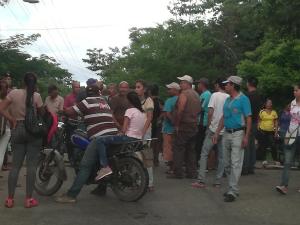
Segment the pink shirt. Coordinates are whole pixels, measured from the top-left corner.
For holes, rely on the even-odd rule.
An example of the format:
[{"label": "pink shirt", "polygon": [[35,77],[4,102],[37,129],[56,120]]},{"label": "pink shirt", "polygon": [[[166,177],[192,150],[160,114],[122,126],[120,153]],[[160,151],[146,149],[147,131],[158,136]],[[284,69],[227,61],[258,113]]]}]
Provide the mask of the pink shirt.
[{"label": "pink shirt", "polygon": [[146,119],[146,115],[138,110],[137,108],[128,108],[125,113],[125,117],[128,117],[129,119],[129,124],[126,132],[125,133],[128,137],[132,137],[134,138],[141,139],[142,137],[142,133]]},{"label": "pink shirt", "polygon": [[76,103],[76,97],[78,96],[73,93],[72,93],[70,94],[66,96],[65,95],[64,104],[64,108],[68,108],[74,106]]}]

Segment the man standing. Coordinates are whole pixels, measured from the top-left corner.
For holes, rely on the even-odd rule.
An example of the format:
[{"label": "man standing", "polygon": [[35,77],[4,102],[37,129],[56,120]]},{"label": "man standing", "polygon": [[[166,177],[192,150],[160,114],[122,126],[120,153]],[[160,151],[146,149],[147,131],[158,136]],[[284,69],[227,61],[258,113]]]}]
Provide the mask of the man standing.
[{"label": "man standing", "polygon": [[[215,88],[216,92],[212,94],[208,106],[209,109],[208,114],[208,129],[205,137],[204,142],[201,153],[200,166],[198,173],[198,180],[192,184],[193,187],[198,188],[206,188],[206,174],[207,162],[208,156],[214,145],[212,138],[218,127],[218,124],[223,115],[223,108],[225,101],[229,96],[224,90],[225,86],[222,82],[224,82],[224,79],[217,79],[215,83]],[[216,179],[214,183],[215,188],[221,186],[221,179],[223,175],[224,171],[223,149],[222,142],[222,138],[224,131],[224,129],[220,131],[219,139],[217,141],[218,169],[217,167]]]},{"label": "man standing", "polygon": [[64,109],[67,108],[74,106],[76,103],[76,99],[78,94],[80,90],[80,82],[76,81],[73,81],[72,84],[72,93],[68,94],[70,95],[65,96],[64,103]]},{"label": "man standing", "polygon": [[224,157],[225,167],[225,171],[227,175],[229,183],[228,191],[224,195],[224,202],[230,202],[235,201],[239,194],[238,182],[241,174],[243,164],[244,152],[244,148],[247,147],[250,133],[251,129],[251,107],[250,103],[249,98],[240,92],[240,87],[242,82],[242,78],[235,76],[230,76],[224,83],[226,84],[225,89],[230,96],[226,99],[223,110],[223,116],[220,121],[217,129],[213,137],[213,143],[217,144],[221,130],[225,127],[225,131],[223,137]]},{"label": "man standing", "polygon": [[172,147],[174,132],[175,132],[174,123],[172,115],[173,110],[174,111],[175,107],[178,97],[180,89],[180,88],[179,84],[173,82],[165,86],[168,88],[168,95],[170,96],[165,102],[163,110],[164,114],[163,127],[162,125],[163,141],[163,155],[164,159],[168,164],[169,168],[168,173],[172,173],[173,171],[173,152]]},{"label": "man standing", "polygon": [[175,109],[175,132],[173,146],[173,150],[174,174],[167,177],[171,178],[176,178],[178,179],[183,178],[183,162],[185,159],[186,171],[186,178],[196,178],[197,176],[196,157],[194,148],[195,146],[195,137],[197,133],[197,123],[198,115],[200,111],[200,105],[199,96],[197,92],[192,89],[193,79],[190,75],[185,75],[182,77],[177,77],[180,81],[181,92],[178,99]]},{"label": "man standing", "polygon": [[129,107],[130,106],[128,101],[127,99],[127,95],[129,91],[129,84],[125,81],[123,81],[119,83],[118,89],[119,93],[115,96],[110,99],[109,104],[113,114],[116,120],[118,128],[121,130],[123,126],[125,112]]},{"label": "man standing", "polygon": [[242,175],[254,174],[255,165],[256,161],[256,154],[255,139],[257,131],[258,117],[259,113],[262,108],[263,104],[263,100],[262,98],[257,91],[258,80],[254,77],[249,77],[247,80],[247,85],[248,93],[247,95],[250,101],[252,113],[252,121],[251,132],[249,138],[249,142],[247,147],[245,151]]},{"label": "man standing", "polygon": [[198,90],[201,94],[200,96],[201,110],[199,118],[198,131],[198,133],[196,143],[196,148],[195,146],[196,152],[197,162],[199,161],[202,147],[203,147],[203,143],[208,123],[208,105],[210,100],[211,94],[212,93],[208,90],[209,82],[207,78],[201,78],[198,82],[197,80],[198,86]]},{"label": "man standing", "polygon": [[45,100],[45,105],[49,111],[55,114],[56,114],[63,111],[64,100],[60,95],[59,97],[59,92],[57,86],[55,85],[50,85],[48,88],[48,95]]}]

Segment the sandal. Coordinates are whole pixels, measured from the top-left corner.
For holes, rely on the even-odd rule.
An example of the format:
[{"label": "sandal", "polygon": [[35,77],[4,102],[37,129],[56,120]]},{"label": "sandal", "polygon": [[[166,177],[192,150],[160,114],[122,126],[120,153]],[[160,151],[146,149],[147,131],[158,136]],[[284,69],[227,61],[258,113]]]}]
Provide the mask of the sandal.
[{"label": "sandal", "polygon": [[9,197],[5,200],[5,207],[9,208],[13,208],[14,206],[14,199]]},{"label": "sandal", "polygon": [[197,181],[193,183],[190,185],[194,188],[205,188],[206,187],[205,183],[199,182]]},{"label": "sandal", "polygon": [[33,198],[26,198],[25,201],[24,207],[26,208],[30,208],[38,206],[38,204],[39,204],[37,200]]}]

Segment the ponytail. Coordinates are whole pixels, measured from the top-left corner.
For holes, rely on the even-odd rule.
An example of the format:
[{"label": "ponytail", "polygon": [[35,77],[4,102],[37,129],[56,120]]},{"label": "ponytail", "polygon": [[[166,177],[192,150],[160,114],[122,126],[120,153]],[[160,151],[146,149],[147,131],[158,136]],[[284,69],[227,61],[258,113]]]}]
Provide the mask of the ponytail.
[{"label": "ponytail", "polygon": [[33,95],[36,89],[37,79],[36,75],[35,74],[31,72],[27,72],[24,77],[24,83],[26,87],[27,94],[26,101],[26,106],[30,106],[32,103],[32,101]]},{"label": "ponytail", "polygon": [[136,108],[141,112],[145,112],[144,111],[142,108],[142,106],[139,98],[136,92],[132,91],[127,94],[127,98],[130,104],[134,106]]}]

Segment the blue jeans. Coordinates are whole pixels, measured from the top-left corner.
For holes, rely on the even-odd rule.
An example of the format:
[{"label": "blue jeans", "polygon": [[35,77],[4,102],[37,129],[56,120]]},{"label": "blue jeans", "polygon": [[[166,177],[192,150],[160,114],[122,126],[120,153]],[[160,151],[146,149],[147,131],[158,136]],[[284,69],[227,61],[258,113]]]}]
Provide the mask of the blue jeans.
[{"label": "blue jeans", "polygon": [[[203,144],[202,151],[201,149],[200,167],[198,173],[198,181],[202,183],[206,183],[206,172],[207,162],[208,156],[214,145],[212,142],[212,138],[214,134],[210,129],[207,129],[205,138]],[[223,175],[224,169],[223,149],[222,142],[222,135],[220,135],[218,141],[217,145],[218,153],[217,151],[218,159],[218,166],[216,175],[216,179],[214,184],[221,184],[221,179]]]},{"label": "blue jeans", "polygon": [[240,193],[239,192],[238,184],[242,169],[244,156],[244,149],[240,146],[242,146],[242,141],[244,136],[244,132],[242,129],[241,131],[237,131],[233,133],[229,133],[225,131],[223,137],[224,158],[225,166],[225,171],[227,175],[229,182],[229,188],[227,193],[236,196]]},{"label": "blue jeans", "polygon": [[282,172],[281,181],[281,186],[288,186],[289,178],[289,171],[292,163],[295,157],[295,154],[300,145],[300,136],[298,136],[295,141],[292,145],[285,145],[284,148],[284,167]]},{"label": "blue jeans", "polygon": [[[92,141],[88,146],[81,161],[79,171],[70,189],[68,190],[67,195],[74,198],[79,194],[83,186],[85,185],[89,178],[94,168],[97,163],[97,160],[99,157],[97,148],[99,148],[98,143],[98,138],[97,138],[92,140]],[[106,144],[117,143],[115,142],[120,143],[128,141],[133,138],[130,138],[126,136],[104,136],[105,142]],[[106,153],[106,151],[105,150],[105,155],[107,161]]]},{"label": "blue jeans", "polygon": [[107,157],[106,150],[107,145],[114,144],[122,143],[130,141],[136,140],[135,138],[129,137],[125,135],[112,135],[108,136],[101,136],[96,138],[97,146],[97,151],[100,164],[103,167],[107,167],[108,165],[108,161]]}]

